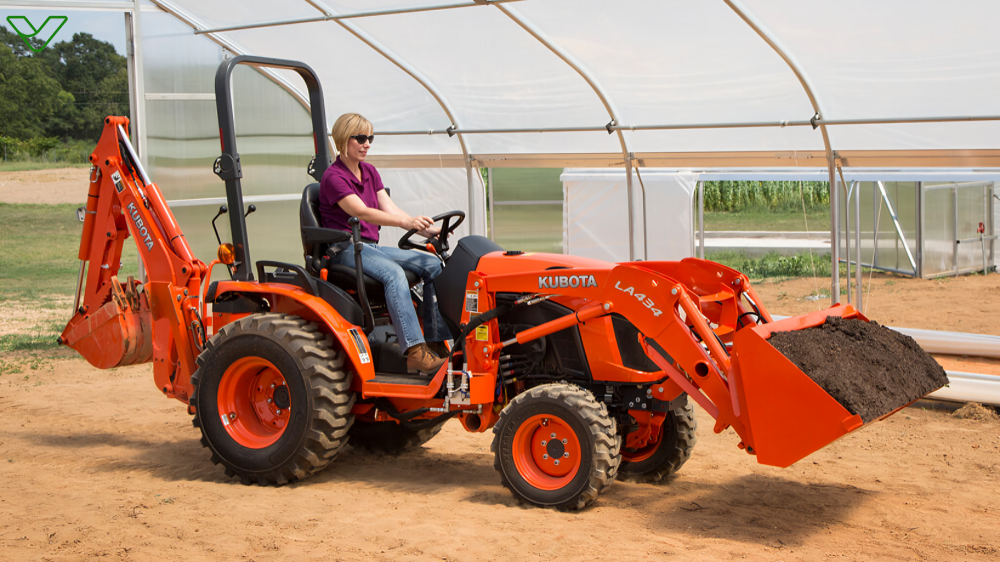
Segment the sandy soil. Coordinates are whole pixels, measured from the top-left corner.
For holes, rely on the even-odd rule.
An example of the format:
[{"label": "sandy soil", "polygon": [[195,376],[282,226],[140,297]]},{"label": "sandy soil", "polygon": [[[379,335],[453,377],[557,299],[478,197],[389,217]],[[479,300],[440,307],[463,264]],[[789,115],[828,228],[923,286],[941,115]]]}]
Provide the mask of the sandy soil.
[{"label": "sandy soil", "polygon": [[37,203],[52,204],[63,203],[86,204],[89,168],[66,168],[45,170],[14,172],[0,172],[0,201],[8,203]]},{"label": "sandy soil", "polygon": [[305,482],[278,489],[242,486],[227,479],[220,468],[211,464],[183,405],[158,397],[147,365],[99,372],[74,358],[0,378],[0,478],[6,484],[0,498],[0,560],[435,560],[888,560],[996,560],[1000,551],[1000,422],[960,420],[945,411],[912,408],[837,442],[786,470],[761,466],[735,446],[738,440],[731,431],[713,435],[709,417],[699,412],[699,441],[693,457],[667,485],[617,483],[590,509],[570,514],[519,506],[499,484],[489,449],[491,435],[464,433],[455,421],[423,448],[397,457],[378,457],[347,449],[329,469]]},{"label": "sandy soil", "polygon": [[[422,448],[397,457],[379,457],[348,449],[325,471],[304,482],[280,488],[245,487],[228,479],[210,460],[182,404],[162,398],[153,385],[149,365],[99,371],[62,349],[39,356],[11,352],[0,356],[0,560],[136,560],[242,561],[327,560],[800,560],[998,560],[1000,546],[1000,421],[963,420],[923,402],[847,437],[785,470],[762,466],[736,447],[739,438],[730,430],[714,435],[710,418],[699,410],[699,442],[691,459],[669,484],[656,485],[617,483],[592,507],[574,514],[520,506],[499,483],[489,449],[492,434],[466,434],[455,421]],[[869,315],[884,324],[1000,335],[1000,275],[939,282],[875,276]],[[756,285],[766,303],[775,314],[797,314],[827,306],[828,300],[805,300],[826,281],[803,280]],[[3,333],[26,331],[41,323],[29,302],[0,309]],[[950,357],[955,364],[1000,365],[971,358]]]}]

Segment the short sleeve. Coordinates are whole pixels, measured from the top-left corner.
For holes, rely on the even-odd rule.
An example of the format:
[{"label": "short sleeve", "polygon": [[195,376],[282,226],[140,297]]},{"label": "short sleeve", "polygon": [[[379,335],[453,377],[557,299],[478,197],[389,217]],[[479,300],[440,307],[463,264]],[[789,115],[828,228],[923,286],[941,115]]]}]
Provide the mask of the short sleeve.
[{"label": "short sleeve", "polygon": [[368,171],[372,174],[373,181],[372,184],[376,193],[381,190],[384,190],[385,188],[380,175],[375,166],[366,163]]},{"label": "short sleeve", "polygon": [[321,181],[319,197],[321,205],[333,206],[348,195],[355,194],[355,192],[346,179],[336,172],[332,166],[324,173]]}]

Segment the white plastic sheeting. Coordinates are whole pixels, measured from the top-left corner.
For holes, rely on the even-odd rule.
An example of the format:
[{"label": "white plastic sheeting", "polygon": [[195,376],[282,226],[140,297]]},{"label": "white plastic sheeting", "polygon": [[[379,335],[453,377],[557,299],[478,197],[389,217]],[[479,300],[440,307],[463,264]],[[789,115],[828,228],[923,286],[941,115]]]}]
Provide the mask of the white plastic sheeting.
[{"label": "white plastic sheeting", "polygon": [[[453,210],[464,210],[469,208],[468,189],[468,179],[465,169],[402,169],[387,168],[378,170],[384,184],[390,191],[393,202],[412,215],[424,215],[432,217]],[[380,242],[394,246],[406,231],[395,227],[383,227],[380,232]],[[452,246],[461,238],[470,234],[471,217],[467,216],[465,222],[458,227],[450,239]],[[473,212],[478,218],[478,224],[485,224],[485,212],[484,203],[481,197],[475,201]],[[473,173],[473,181],[477,184],[476,194],[480,196],[483,192],[482,177],[477,173]],[[414,240],[422,240],[418,235]]]},{"label": "white plastic sheeting", "polygon": [[[564,187],[564,253],[614,262],[629,261],[627,188],[625,171],[609,169],[566,169],[560,177]],[[643,257],[643,239],[642,186],[645,185],[646,219],[648,226],[645,242],[649,244],[645,255],[648,260],[679,260],[693,255],[693,229],[694,221],[692,199],[697,183],[697,175],[686,171],[646,169],[641,172],[641,183],[638,174],[633,173],[635,227],[633,234],[638,257]]]},{"label": "white plastic sheeting", "polygon": [[[694,0],[532,0],[499,2],[490,0],[301,0],[276,3],[268,0],[152,0],[200,32],[239,53],[304,60],[317,70],[327,90],[329,119],[350,107],[375,122],[376,132],[546,128],[603,126],[612,120],[631,126],[808,121],[817,109],[825,120],[997,116],[1000,106],[1000,45],[994,40],[993,23],[1000,18],[1000,3],[982,0],[914,4],[903,0],[843,0],[834,7],[818,0],[732,0],[709,2]],[[995,159],[1000,152],[1000,129],[995,121],[975,122],[840,125],[828,127],[832,150],[849,152],[845,165],[861,151],[900,151],[899,157],[913,158],[913,151],[945,150],[939,165],[962,165],[986,151]],[[786,151],[824,151],[821,131],[808,126],[758,128],[624,131],[626,151],[641,154],[687,153],[726,160],[726,151],[767,153],[757,165],[780,165]],[[623,147],[617,136],[594,130],[543,134],[524,133],[400,136],[379,141],[383,154],[522,155],[622,155]],[[826,161],[819,157],[807,165],[823,167]]]}]

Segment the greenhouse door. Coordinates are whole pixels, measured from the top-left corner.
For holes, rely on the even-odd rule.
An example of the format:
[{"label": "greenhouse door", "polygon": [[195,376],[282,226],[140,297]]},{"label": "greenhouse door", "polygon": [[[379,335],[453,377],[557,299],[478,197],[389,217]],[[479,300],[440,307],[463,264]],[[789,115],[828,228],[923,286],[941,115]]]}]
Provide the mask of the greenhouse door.
[{"label": "greenhouse door", "polygon": [[933,277],[991,270],[995,265],[994,249],[996,237],[994,220],[995,192],[994,182],[964,182],[960,183],[924,183],[924,228],[923,277]]}]

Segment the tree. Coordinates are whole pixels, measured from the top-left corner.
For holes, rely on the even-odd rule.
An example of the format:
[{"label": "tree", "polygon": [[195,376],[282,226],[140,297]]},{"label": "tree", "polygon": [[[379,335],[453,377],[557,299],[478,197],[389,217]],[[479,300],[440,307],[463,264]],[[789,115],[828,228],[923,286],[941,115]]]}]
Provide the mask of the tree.
[{"label": "tree", "polygon": [[[96,39],[88,33],[76,33],[71,40],[52,45],[40,54],[44,56],[63,88],[75,98],[75,110],[68,120],[72,126],[71,133],[72,137],[97,141],[100,135],[104,117],[111,114],[128,115],[129,105],[126,60],[116,52],[111,44]],[[49,132],[63,135],[62,130]]]},{"label": "tree", "polygon": [[56,79],[51,76],[49,70],[43,61],[30,56],[18,57],[8,45],[0,45],[0,135],[20,139],[27,139],[47,134],[46,128],[56,116],[73,111],[73,96],[63,90]]},{"label": "tree", "polygon": [[[35,54],[27,48],[19,35],[0,25],[0,135],[21,139],[43,136],[95,141],[99,138],[105,115],[129,115],[129,103],[126,59],[117,54],[111,44],[98,40],[88,33],[75,33],[71,40],[53,44]],[[41,48],[41,43],[31,39],[34,45]]]}]

